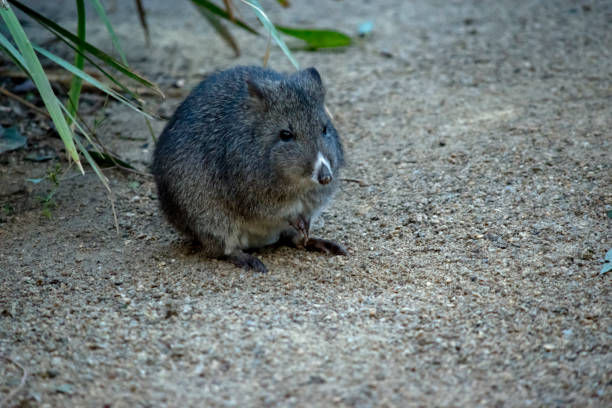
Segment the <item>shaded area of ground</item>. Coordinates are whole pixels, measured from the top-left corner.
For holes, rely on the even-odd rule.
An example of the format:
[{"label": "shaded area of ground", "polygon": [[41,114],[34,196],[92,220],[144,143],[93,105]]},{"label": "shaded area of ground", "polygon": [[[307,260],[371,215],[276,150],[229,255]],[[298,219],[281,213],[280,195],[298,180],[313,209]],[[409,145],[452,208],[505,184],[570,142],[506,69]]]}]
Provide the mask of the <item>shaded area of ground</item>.
[{"label": "shaded area of ground", "polygon": [[[105,192],[94,175],[65,178],[56,192],[52,220],[44,216],[37,198],[48,186],[27,184],[24,179],[43,175],[47,166],[24,162],[24,151],[1,156],[0,177],[0,351],[29,369],[30,378],[14,403],[33,406],[426,406],[559,406],[612,405],[612,333],[610,275],[598,276],[603,256],[612,245],[611,221],[605,214],[612,204],[612,7],[609,2],[464,2],[390,1],[318,2],[316,6],[296,5],[285,11],[264,2],[278,22],[296,25],[332,26],[352,33],[366,19],[376,22],[372,36],[342,52],[296,54],[303,66],[316,65],[328,85],[328,103],[345,143],[349,163],[343,175],[366,183],[346,182],[315,233],[345,243],[351,256],[331,258],[284,248],[260,251],[271,273],[257,276],[195,254],[160,217],[150,178],[110,171],[121,231],[117,237]],[[129,5],[119,3],[111,18],[136,67],[168,88],[182,78],[187,85],[158,107],[161,115],[169,114],[204,72],[237,64],[258,64],[267,42],[237,32],[244,54],[237,60],[190,8],[148,1],[154,48],[144,47]],[[106,118],[97,131],[106,142],[144,170],[152,149],[143,120],[115,104],[98,108],[92,96],[90,120]],[[54,144],[24,110],[20,116],[3,112],[3,124],[16,124],[31,140],[31,149]],[[18,385],[20,370],[5,361],[0,363],[0,397]],[[289,65],[276,49],[270,58],[275,69],[290,70]],[[109,44],[102,26],[92,26],[90,36],[100,44]],[[57,15],[60,21],[72,21],[72,16]]]}]

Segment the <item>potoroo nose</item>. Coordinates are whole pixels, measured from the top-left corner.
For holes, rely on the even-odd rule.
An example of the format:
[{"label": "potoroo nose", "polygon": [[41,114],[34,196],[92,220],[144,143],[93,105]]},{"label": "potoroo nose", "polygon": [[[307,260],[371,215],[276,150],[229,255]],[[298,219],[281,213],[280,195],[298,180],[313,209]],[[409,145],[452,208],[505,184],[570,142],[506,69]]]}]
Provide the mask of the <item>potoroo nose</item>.
[{"label": "potoroo nose", "polygon": [[332,175],[330,170],[328,166],[324,165],[320,167],[320,169],[317,176],[317,179],[320,184],[325,185],[331,182],[332,180]]},{"label": "potoroo nose", "polygon": [[323,185],[329,184],[332,181],[333,177],[330,165],[328,160],[324,156],[321,152],[318,152],[317,157],[314,164],[313,180]]}]

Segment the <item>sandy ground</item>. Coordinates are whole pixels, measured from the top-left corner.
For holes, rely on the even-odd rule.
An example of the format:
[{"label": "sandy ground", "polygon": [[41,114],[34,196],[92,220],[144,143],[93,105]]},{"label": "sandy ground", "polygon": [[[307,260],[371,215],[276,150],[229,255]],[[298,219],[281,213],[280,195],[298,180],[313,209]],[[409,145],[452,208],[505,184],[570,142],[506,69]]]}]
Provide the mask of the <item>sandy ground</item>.
[{"label": "sandy ground", "polygon": [[[121,228],[118,236],[105,190],[90,171],[84,178],[72,171],[59,183],[49,219],[37,198],[53,186],[45,182],[35,186],[25,181],[67,162],[30,163],[23,158],[32,151],[60,149],[57,141],[46,136],[48,123],[3,97],[2,125],[17,125],[30,140],[28,149],[0,155],[0,353],[28,370],[27,384],[7,406],[155,407],[160,406],[612,406],[612,329],[611,274],[598,276],[604,254],[612,245],[612,220],[605,215],[612,205],[612,6],[609,1],[362,1],[301,2],[284,11],[273,2],[263,2],[276,21],[291,25],[334,27],[354,35],[360,22],[375,22],[373,34],[345,51],[295,54],[303,66],[316,65],[328,86],[328,103],[345,144],[348,162],[343,176],[363,183],[346,182],[314,233],[346,244],[350,257],[328,257],[287,248],[261,250],[259,255],[271,270],[267,275],[247,273],[226,263],[204,258],[187,245],[160,216],[150,178],[108,170]],[[134,65],[173,95],[161,103],[150,99],[151,108],[166,118],[204,73],[238,64],[260,64],[267,40],[233,30],[244,49],[237,59],[188,4],[146,0],[154,47],[146,48],[130,2],[118,2],[110,15]],[[86,95],[81,108],[103,141],[144,170],[149,162],[152,147],[143,118],[117,105],[101,106],[94,95]],[[0,360],[0,399],[18,386],[22,371],[9,360]],[[65,23],[74,22],[74,14],[48,2],[33,2]],[[88,36],[98,45],[111,48],[103,27],[92,22]],[[275,48],[270,59],[273,69],[290,70],[288,61]],[[41,43],[50,37],[40,32],[31,32]],[[152,124],[159,133],[164,121]],[[185,80],[183,89],[171,86]]]}]

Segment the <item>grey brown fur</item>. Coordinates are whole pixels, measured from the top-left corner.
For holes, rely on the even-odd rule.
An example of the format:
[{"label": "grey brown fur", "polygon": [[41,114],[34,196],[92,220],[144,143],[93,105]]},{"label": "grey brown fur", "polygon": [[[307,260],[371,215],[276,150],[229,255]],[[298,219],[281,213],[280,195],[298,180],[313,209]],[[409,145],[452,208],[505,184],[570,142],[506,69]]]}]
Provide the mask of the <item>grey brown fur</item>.
[{"label": "grey brown fur", "polygon": [[206,255],[229,260],[248,269],[265,271],[266,267],[259,259],[243,250],[258,248],[281,241],[300,247],[336,254],[345,254],[344,248],[334,242],[309,237],[310,224],[330,200],[339,183],[339,170],[344,161],[341,141],[324,108],[325,89],[317,69],[311,68],[289,75],[257,67],[236,67],[209,76],[194,89],[173,115],[160,137],[154,153],[152,168],[162,209],[168,220],[180,231],[200,242]]}]

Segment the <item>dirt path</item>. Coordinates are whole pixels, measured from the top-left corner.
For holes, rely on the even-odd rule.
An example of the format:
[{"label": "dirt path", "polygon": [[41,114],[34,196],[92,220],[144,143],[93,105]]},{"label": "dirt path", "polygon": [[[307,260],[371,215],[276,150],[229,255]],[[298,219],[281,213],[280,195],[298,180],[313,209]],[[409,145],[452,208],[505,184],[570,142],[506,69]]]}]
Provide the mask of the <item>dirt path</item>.
[{"label": "dirt path", "polygon": [[[195,254],[160,217],[150,179],[108,171],[116,201],[121,233],[117,236],[104,190],[93,174],[62,180],[48,220],[36,198],[49,186],[26,184],[25,178],[40,177],[52,165],[24,162],[25,151],[0,155],[0,351],[28,369],[27,386],[8,406],[477,406],[612,406],[612,329],[611,274],[598,276],[604,254],[612,245],[612,220],[605,215],[612,205],[612,5],[609,1],[545,2],[530,0],[512,2],[366,1],[324,2],[282,10],[272,2],[263,3],[277,20],[285,24],[336,27],[351,34],[367,19],[376,23],[371,37],[343,52],[296,53],[303,66],[316,65],[328,85],[328,103],[345,144],[349,162],[344,174],[368,185],[346,182],[316,233],[345,243],[351,256],[331,258],[284,248],[260,252],[271,273],[254,275]],[[146,1],[155,47],[147,50],[130,9],[133,2],[119,2],[111,17],[135,66],[167,88],[181,78],[187,84],[173,93],[186,93],[204,72],[239,64],[258,64],[267,41],[236,32],[245,52],[237,60],[189,6],[169,6],[163,1]],[[106,118],[97,131],[111,146],[144,169],[149,161],[151,147],[143,120],[119,106],[97,107],[92,99],[90,120]],[[30,139],[30,149],[53,144],[27,115],[2,112],[3,124],[17,124]],[[19,384],[20,370],[0,359],[0,399]],[[102,26],[92,24],[90,36],[97,44],[109,44]],[[276,49],[271,58],[273,69],[290,70],[289,64]],[[169,115],[182,98],[178,95],[160,104],[159,113]],[[58,21],[74,21],[74,17],[58,14]]]}]

